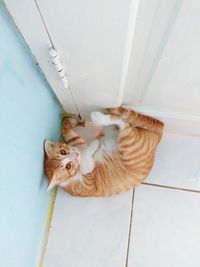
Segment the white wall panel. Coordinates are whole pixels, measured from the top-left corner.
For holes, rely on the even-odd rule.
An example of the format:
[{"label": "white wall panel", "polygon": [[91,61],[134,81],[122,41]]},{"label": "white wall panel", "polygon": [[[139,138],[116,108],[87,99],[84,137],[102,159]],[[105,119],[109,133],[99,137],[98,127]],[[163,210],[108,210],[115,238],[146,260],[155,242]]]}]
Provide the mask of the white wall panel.
[{"label": "white wall panel", "polygon": [[141,0],[138,12],[137,22],[136,26],[135,35],[133,40],[132,51],[130,55],[130,61],[126,84],[124,98],[124,102],[127,104],[132,104],[141,103],[148,89],[151,80],[153,76],[169,38],[172,29],[182,4],[182,0],[171,0],[167,1],[163,0],[153,0],[149,1],[145,0]]},{"label": "white wall panel", "polygon": [[167,45],[160,61],[147,93],[144,99],[144,105],[158,106],[170,110],[176,110],[191,114],[200,115],[200,71],[200,15],[200,1],[194,0],[184,0],[180,13],[173,28]]},{"label": "white wall panel", "polygon": [[[199,134],[200,116],[200,77],[199,73],[200,65],[199,55],[200,39],[199,24],[200,2],[196,0],[107,0],[98,1],[86,0],[60,0],[56,1],[38,0],[38,4],[47,26],[50,35],[61,57],[69,78],[72,90],[83,115],[88,115],[89,111],[108,106],[115,106],[122,103],[133,107],[136,105],[138,110],[144,110],[148,114],[154,114],[165,121],[170,131],[195,134]],[[70,94],[62,86],[49,59],[48,51],[51,45],[40,18],[34,2],[30,0],[23,0],[16,2],[9,0],[4,0],[17,25],[21,31],[49,82],[65,109],[71,112],[76,112]]]},{"label": "white wall panel", "polygon": [[[63,64],[67,72],[74,95],[83,113],[98,107],[110,106],[117,105],[118,99],[121,76],[128,25],[130,0],[106,0],[96,1],[90,0],[80,1],[82,0],[66,1],[61,0],[55,1],[37,1],[54,44],[61,56]],[[61,85],[55,73],[53,68],[49,62],[48,51],[50,44],[39,16],[33,2],[29,0],[21,0],[16,9],[16,5],[13,1],[5,0],[7,5],[21,31],[48,79],[62,103],[67,110],[73,109],[73,103],[71,103],[71,99]]]},{"label": "white wall panel", "polygon": [[97,107],[108,106],[112,106],[117,104],[124,52],[128,22],[130,0],[103,0],[99,1],[87,0],[83,1],[81,0],[67,1],[59,0],[57,1],[39,1],[39,5],[50,33],[55,43],[56,48],[60,51],[64,65],[67,71],[75,97],[82,110],[86,111]]}]

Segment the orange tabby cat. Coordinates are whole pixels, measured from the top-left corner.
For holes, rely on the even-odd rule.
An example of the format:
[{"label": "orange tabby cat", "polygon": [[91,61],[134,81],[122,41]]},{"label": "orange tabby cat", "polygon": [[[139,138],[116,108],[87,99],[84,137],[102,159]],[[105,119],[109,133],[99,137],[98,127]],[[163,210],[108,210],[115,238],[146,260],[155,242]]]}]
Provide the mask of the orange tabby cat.
[{"label": "orange tabby cat", "polygon": [[91,117],[92,121],[105,126],[102,134],[94,140],[87,146],[85,141],[71,129],[76,125],[76,119],[67,119],[63,120],[62,133],[65,142],[57,143],[49,141],[45,141],[45,150],[46,154],[45,161],[45,171],[48,177],[49,183],[48,191],[57,185],[61,186],[67,193],[76,196],[109,196],[121,193],[133,188],[142,182],[149,173],[153,165],[155,152],[161,138],[163,130],[163,123],[153,118],[138,113],[128,108],[119,107],[119,108],[104,109],[104,113],[96,112],[92,112]]}]

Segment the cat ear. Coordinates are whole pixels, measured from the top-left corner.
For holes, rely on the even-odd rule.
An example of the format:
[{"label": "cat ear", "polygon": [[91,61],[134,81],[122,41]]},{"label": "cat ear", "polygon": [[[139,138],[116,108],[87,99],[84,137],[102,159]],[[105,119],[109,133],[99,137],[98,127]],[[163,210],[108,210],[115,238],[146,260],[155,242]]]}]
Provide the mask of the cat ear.
[{"label": "cat ear", "polygon": [[52,152],[52,149],[54,145],[54,142],[47,140],[45,140],[44,144],[44,148],[47,155],[48,156],[50,156]]},{"label": "cat ear", "polygon": [[51,181],[48,186],[47,191],[48,192],[54,188],[56,185],[57,187],[58,182],[58,178],[56,174],[54,174]]}]

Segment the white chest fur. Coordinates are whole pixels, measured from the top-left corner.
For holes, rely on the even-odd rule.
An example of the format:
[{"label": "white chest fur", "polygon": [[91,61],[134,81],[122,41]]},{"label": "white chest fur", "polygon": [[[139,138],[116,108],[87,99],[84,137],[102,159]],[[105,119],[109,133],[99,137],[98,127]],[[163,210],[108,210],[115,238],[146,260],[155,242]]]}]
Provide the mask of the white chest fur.
[{"label": "white chest fur", "polygon": [[88,146],[88,147],[83,150],[81,154],[80,169],[81,173],[84,174],[90,173],[94,168],[94,160],[93,156],[98,149],[99,149],[100,145],[100,143],[98,139],[94,139]]},{"label": "white chest fur", "polygon": [[94,155],[94,161],[101,161],[104,154],[105,153],[110,154],[115,150],[117,149],[117,140],[118,132],[115,128],[114,126],[108,126],[104,128],[104,137],[100,140],[101,144],[98,150],[97,151]]},{"label": "white chest fur", "polygon": [[104,137],[100,140],[96,139],[91,142],[87,148],[82,151],[81,156],[80,166],[80,170],[83,175],[89,173],[94,169],[95,163],[95,162],[103,160],[103,156],[106,152],[106,154],[111,154],[117,147],[117,138],[118,132],[115,128],[114,126],[108,126],[104,128]]}]

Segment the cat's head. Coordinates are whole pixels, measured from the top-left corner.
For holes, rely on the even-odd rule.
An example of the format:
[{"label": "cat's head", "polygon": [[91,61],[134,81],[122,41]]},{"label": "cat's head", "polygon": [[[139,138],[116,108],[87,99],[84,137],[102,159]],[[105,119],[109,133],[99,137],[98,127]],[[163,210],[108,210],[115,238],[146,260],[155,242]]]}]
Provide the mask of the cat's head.
[{"label": "cat's head", "polygon": [[70,146],[65,143],[61,142],[54,142],[47,140],[46,139],[44,143],[45,155],[45,163],[44,161],[45,172],[48,178],[49,185],[47,191],[48,191],[52,189],[57,185],[64,186],[69,180],[71,178],[76,175],[77,172],[79,168],[80,158],[80,153],[78,149]]}]

